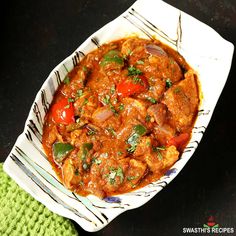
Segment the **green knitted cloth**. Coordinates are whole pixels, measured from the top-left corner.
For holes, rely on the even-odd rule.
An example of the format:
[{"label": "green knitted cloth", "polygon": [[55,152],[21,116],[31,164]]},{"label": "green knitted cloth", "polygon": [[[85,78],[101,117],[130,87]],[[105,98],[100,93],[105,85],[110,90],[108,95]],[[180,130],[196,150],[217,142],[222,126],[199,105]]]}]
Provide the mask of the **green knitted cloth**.
[{"label": "green knitted cloth", "polygon": [[66,235],[71,236],[78,235],[74,226],[70,220],[57,215],[48,210],[46,207],[37,201],[22,189],[3,171],[3,166],[0,162],[0,235],[21,236],[36,236],[40,235],[53,236],[62,236]]}]

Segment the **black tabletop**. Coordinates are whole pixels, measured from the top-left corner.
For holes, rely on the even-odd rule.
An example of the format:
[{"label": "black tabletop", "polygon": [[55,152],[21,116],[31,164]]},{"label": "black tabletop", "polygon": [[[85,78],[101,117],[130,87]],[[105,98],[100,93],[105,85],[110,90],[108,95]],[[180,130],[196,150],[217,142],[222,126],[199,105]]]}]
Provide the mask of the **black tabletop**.
[{"label": "black tabletop", "polygon": [[[24,123],[36,94],[51,70],[60,62],[71,53],[90,35],[105,24],[118,16],[132,4],[135,0],[118,0],[114,1],[108,0],[72,0],[62,1],[44,0],[36,1],[24,0],[20,1],[14,0],[9,1],[5,0],[1,2],[1,54],[2,60],[0,72],[0,160],[4,161],[13,146],[18,135],[23,131]],[[173,181],[150,201],[140,208],[123,213],[102,230],[92,234],[95,235],[111,235],[115,236],[122,235],[155,235],[166,236],[191,235],[182,233],[185,227],[201,227],[208,222],[208,217],[213,216],[220,227],[229,227],[234,229],[236,236],[236,139],[235,104],[236,98],[235,88],[236,82],[236,58],[234,57],[230,73],[225,87],[219,100],[210,123],[198,148],[186,166],[174,181]],[[212,27],[226,39],[236,44],[236,6],[234,0],[210,0],[206,1],[196,0],[185,0],[179,1],[165,0],[169,3],[188,13]],[[75,223],[79,235],[91,235],[82,229],[79,225]]]}]

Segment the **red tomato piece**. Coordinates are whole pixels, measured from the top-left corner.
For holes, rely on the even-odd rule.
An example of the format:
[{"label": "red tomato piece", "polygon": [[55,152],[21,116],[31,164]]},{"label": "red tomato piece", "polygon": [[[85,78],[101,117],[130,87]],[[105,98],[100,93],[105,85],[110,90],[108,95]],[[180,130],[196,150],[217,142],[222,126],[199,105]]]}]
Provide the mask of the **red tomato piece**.
[{"label": "red tomato piece", "polygon": [[187,133],[183,133],[170,139],[167,143],[168,146],[174,145],[177,149],[178,148],[186,144],[186,143],[189,139],[189,136],[191,136]]},{"label": "red tomato piece", "polygon": [[119,96],[126,97],[143,92],[146,88],[147,86],[147,81],[144,77],[139,75],[139,76],[135,77],[141,80],[138,82],[137,82],[130,80],[125,80],[118,84],[116,88]]},{"label": "red tomato piece", "polygon": [[67,101],[69,100],[67,98],[63,98],[53,105],[52,110],[52,117],[55,122],[58,123],[66,125],[70,124],[75,122],[74,115],[74,108],[72,103]]}]

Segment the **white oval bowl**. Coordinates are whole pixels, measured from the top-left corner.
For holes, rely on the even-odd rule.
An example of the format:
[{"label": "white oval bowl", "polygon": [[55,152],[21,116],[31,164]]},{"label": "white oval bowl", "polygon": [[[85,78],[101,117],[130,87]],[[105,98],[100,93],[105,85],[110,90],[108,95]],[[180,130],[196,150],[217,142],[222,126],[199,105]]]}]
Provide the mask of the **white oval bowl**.
[{"label": "white oval bowl", "polygon": [[[4,170],[24,189],[36,199],[48,207],[51,211],[74,220],[84,229],[91,232],[97,231],[105,226],[121,213],[127,210],[136,208],[146,203],[171,181],[175,178],[193,154],[198,145],[209,122],[218,99],[226,81],[230,69],[234,47],[231,43],[225,40],[211,28],[183,12],[159,0],[138,0],[126,11],[114,20],[103,27],[92,35],[68,57],[53,69],[37,94],[25,124],[24,131],[18,138],[4,164]],[[154,37],[178,51],[198,74],[201,85],[203,97],[191,138],[181,157],[161,179],[133,192],[106,198],[102,200],[92,195],[82,197],[73,193],[65,188],[55,174],[43,150],[41,140],[44,117],[52,101],[54,93],[69,71],[73,69],[85,55],[104,43],[117,39],[129,36],[134,34],[146,38]]]}]

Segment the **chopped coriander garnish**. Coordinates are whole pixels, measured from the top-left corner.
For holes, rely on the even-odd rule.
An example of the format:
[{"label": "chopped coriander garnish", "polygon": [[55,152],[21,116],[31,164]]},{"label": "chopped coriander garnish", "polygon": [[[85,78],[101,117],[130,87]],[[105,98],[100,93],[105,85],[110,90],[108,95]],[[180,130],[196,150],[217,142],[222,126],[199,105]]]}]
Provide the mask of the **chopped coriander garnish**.
[{"label": "chopped coriander garnish", "polygon": [[142,83],[143,83],[142,79],[138,77],[134,77],[133,80],[135,84]]},{"label": "chopped coriander garnish", "polygon": [[169,78],[167,79],[166,80],[166,88],[170,88],[172,86],[172,82]]},{"label": "chopped coriander garnish", "polygon": [[116,170],[114,167],[110,167],[110,171],[108,175],[107,176],[109,183],[113,185],[115,183],[116,177],[120,177],[120,182],[122,183],[124,180],[124,176],[123,169],[120,167],[119,166]]},{"label": "chopped coriander garnish", "polygon": [[149,116],[148,114],[145,118],[146,122],[150,122],[151,118],[150,114]]},{"label": "chopped coriander garnish", "polygon": [[116,133],[113,127],[109,127],[105,129],[113,136],[116,136]]},{"label": "chopped coriander garnish", "polygon": [[92,129],[90,129],[87,133],[87,135],[91,136],[96,134],[96,131]]},{"label": "chopped coriander garnish", "polygon": [[120,166],[117,170],[116,174],[119,178],[120,177],[121,182],[123,182],[124,178],[124,176],[123,171],[121,167]]},{"label": "chopped coriander garnish", "polygon": [[129,181],[133,180],[137,178],[137,176],[128,176],[127,179]]},{"label": "chopped coriander garnish", "polygon": [[139,138],[144,135],[147,131],[145,127],[139,124],[139,125],[134,126],[133,131],[133,132],[129,138],[128,137],[127,143],[130,144],[130,147],[126,150],[131,153],[135,151],[139,141]]},{"label": "chopped coriander garnish", "polygon": [[110,89],[110,93],[113,94],[114,94],[116,89],[115,90],[115,85],[112,85]]},{"label": "chopped coriander garnish", "polygon": [[77,168],[74,172],[74,173],[77,177],[79,174],[79,170]]},{"label": "chopped coriander garnish", "polygon": [[158,101],[156,99],[151,97],[147,97],[147,100],[152,103],[154,104]]},{"label": "chopped coriander garnish", "polygon": [[67,105],[63,108],[68,109],[70,108],[70,104]]},{"label": "chopped coriander garnish", "polygon": [[103,97],[103,101],[107,106],[108,104],[111,110],[114,114],[118,114],[118,113],[115,109],[115,107],[111,104],[110,97],[109,95],[105,95],[104,99]]},{"label": "chopped coriander garnish", "polygon": [[131,153],[132,153],[136,150],[137,144],[134,144],[132,145],[128,148],[127,149],[128,152]]},{"label": "chopped coriander garnish", "polygon": [[110,102],[110,96],[109,95],[105,95],[104,99],[103,97],[103,101],[107,106]]},{"label": "chopped coriander garnish", "polygon": [[79,97],[81,97],[83,95],[83,91],[84,90],[81,89],[77,90],[76,96]]},{"label": "chopped coriander garnish", "polygon": [[131,55],[132,53],[133,52],[129,49],[128,48],[127,55]]},{"label": "chopped coriander garnish", "polygon": [[144,64],[144,61],[143,60],[139,60],[135,63],[140,64]]},{"label": "chopped coriander garnish", "polygon": [[146,143],[146,147],[147,145],[149,147],[151,144],[150,140],[149,142],[148,140]]},{"label": "chopped coriander garnish", "polygon": [[85,66],[82,67],[83,71],[87,72],[88,70],[89,69]]},{"label": "chopped coriander garnish", "polygon": [[63,83],[68,84],[70,83],[70,79],[67,75],[63,81]]},{"label": "chopped coriander garnish", "polygon": [[85,98],[83,104],[81,105],[86,105],[88,102],[88,98]]},{"label": "chopped coriander garnish", "polygon": [[143,72],[133,66],[129,66],[131,67],[128,67],[128,76],[139,75],[143,74],[141,73]]},{"label": "chopped coriander garnish", "polygon": [[124,104],[121,103],[119,106],[119,110],[122,111],[124,110]]},{"label": "chopped coriander garnish", "polygon": [[92,163],[96,163],[94,164],[99,165],[103,162],[102,161],[101,159],[93,158],[92,161]]},{"label": "chopped coriander garnish", "polygon": [[75,100],[72,98],[68,98],[68,102],[71,103],[73,103]]},{"label": "chopped coriander garnish", "polygon": [[118,64],[123,65],[124,63],[124,62],[123,58],[119,56],[119,51],[117,50],[112,50],[110,51],[104,55],[104,56],[100,64],[101,66],[105,66],[107,64],[111,62],[114,62]]},{"label": "chopped coriander garnish", "polygon": [[109,105],[111,110],[114,114],[118,115],[118,112],[116,111],[114,106],[110,103]]},{"label": "chopped coriander garnish", "polygon": [[157,147],[153,147],[153,150],[154,152],[162,150],[166,150],[166,147],[164,146],[161,146]]},{"label": "chopped coriander garnish", "polygon": [[90,165],[86,162],[86,158],[88,154],[88,153],[93,147],[93,143],[84,143],[82,146],[82,153],[80,159],[81,157],[82,162],[82,166],[84,170],[87,170],[88,169]]},{"label": "chopped coriander garnish", "polygon": [[160,160],[164,159],[163,158],[163,157],[160,151],[166,150],[166,147],[165,146],[161,146],[159,147],[152,147],[153,151],[157,153],[159,161]]},{"label": "chopped coriander garnish", "polygon": [[120,156],[124,153],[122,151],[118,151],[117,154],[119,156]]}]

